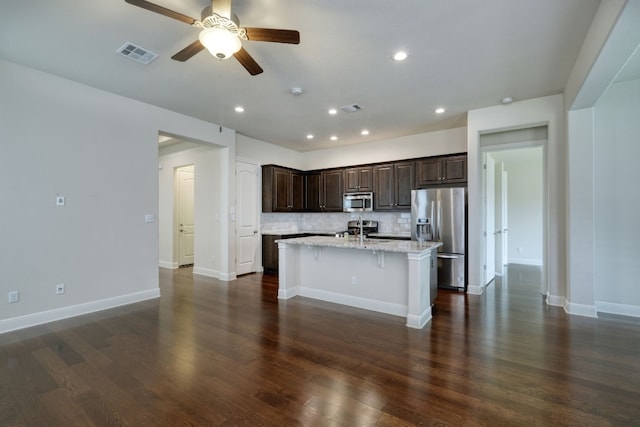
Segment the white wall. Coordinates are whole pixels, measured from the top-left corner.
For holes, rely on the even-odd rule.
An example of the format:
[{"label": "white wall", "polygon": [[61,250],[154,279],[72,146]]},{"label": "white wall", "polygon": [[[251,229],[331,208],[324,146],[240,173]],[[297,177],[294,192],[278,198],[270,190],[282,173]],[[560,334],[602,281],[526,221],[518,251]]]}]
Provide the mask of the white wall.
[{"label": "white wall", "polygon": [[547,303],[554,305],[563,305],[566,293],[565,212],[565,129],[563,99],[561,94],[514,103],[507,106],[502,105],[470,111],[468,115],[468,198],[469,220],[468,230],[469,240],[468,254],[469,264],[469,283],[468,292],[473,293],[482,293],[484,288],[482,277],[482,262],[484,255],[481,218],[481,168],[480,135],[503,130],[548,125],[548,139],[545,153],[547,173],[545,193],[548,200],[546,207],[547,224],[543,242],[546,249],[544,264],[546,269],[543,286],[547,289]]},{"label": "white wall", "polygon": [[457,128],[360,144],[355,144],[308,152],[300,153],[240,135],[237,139],[237,156],[252,159],[259,159],[261,164],[277,164],[302,170],[310,170],[398,160],[431,156],[454,153],[466,152],[466,128]]},{"label": "white wall", "polygon": [[454,153],[466,152],[466,128],[457,128],[396,138],[360,144],[349,145],[304,153],[304,170],[327,168],[408,159]]},{"label": "white wall", "polygon": [[[219,133],[217,126],[5,61],[0,61],[0,139],[2,146],[0,161],[0,192],[3,198],[0,213],[0,332],[139,300],[158,296],[158,223],[144,223],[145,214],[158,215],[158,131],[189,136],[195,140],[213,142],[223,147],[220,173],[225,173],[234,192],[235,133],[229,130]],[[7,293],[12,290],[20,291],[20,303],[7,304]],[[66,207],[55,207],[55,195],[66,196]],[[221,209],[229,208],[229,191],[221,195]],[[55,296],[56,283],[66,284],[66,294]],[[224,245],[233,247],[227,230]],[[224,268],[229,269],[229,261],[225,260]]]},{"label": "white wall", "polygon": [[492,152],[493,157],[498,161],[502,161],[508,174],[507,198],[508,202],[508,263],[535,265],[542,265],[543,257],[543,179],[543,147],[535,147]]},{"label": "white wall", "polygon": [[175,194],[175,169],[182,166],[193,164],[194,168],[194,273],[216,277],[221,277],[220,264],[220,204],[219,198],[214,196],[221,194],[221,184],[217,171],[220,160],[219,155],[219,149],[208,144],[183,143],[178,145],[174,145],[160,150],[159,159],[159,216],[158,220],[159,232],[159,264],[164,267],[177,269],[178,263],[177,245],[174,239],[175,222],[174,218]]},{"label": "white wall", "polygon": [[595,205],[595,296],[598,310],[603,311],[640,316],[640,287],[638,283],[640,275],[640,187],[638,183],[638,159],[640,159],[640,79],[612,84],[595,106],[594,183]]},{"label": "white wall", "polygon": [[239,159],[245,159],[250,160],[257,164],[275,164],[301,170],[305,168],[304,154],[282,147],[252,138],[237,133],[236,146],[236,154]]}]

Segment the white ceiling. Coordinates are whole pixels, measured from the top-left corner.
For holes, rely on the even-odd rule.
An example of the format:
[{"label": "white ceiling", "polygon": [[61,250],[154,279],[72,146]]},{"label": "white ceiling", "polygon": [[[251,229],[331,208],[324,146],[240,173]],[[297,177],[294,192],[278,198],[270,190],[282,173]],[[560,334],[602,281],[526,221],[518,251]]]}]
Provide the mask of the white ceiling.
[{"label": "white ceiling", "polygon": [[[98,88],[238,130],[240,134],[300,151],[384,139],[465,125],[466,111],[498,104],[503,97],[512,96],[515,101],[561,93],[600,0],[385,0],[233,0],[233,6],[242,26],[299,29],[302,43],[294,45],[245,41],[243,46],[263,68],[265,73],[251,77],[235,59],[219,61],[204,51],[182,64],[169,57],[197,39],[197,29],[175,20],[130,5],[121,0],[0,0],[0,57]],[[161,55],[147,67],[114,53],[124,42],[131,42]],[[153,0],[157,4],[198,19],[208,0]],[[328,116],[327,109],[357,102],[363,111]],[[402,62],[392,61],[392,54],[399,49],[407,50],[409,58]],[[294,87],[301,87],[305,93],[296,97],[289,92]],[[439,117],[433,111],[441,105],[448,111]],[[239,104],[247,110],[240,115],[232,109]],[[371,135],[364,137],[359,132],[366,127]],[[311,142],[304,137],[310,132],[316,136]],[[338,135],[335,142],[328,137]]]}]

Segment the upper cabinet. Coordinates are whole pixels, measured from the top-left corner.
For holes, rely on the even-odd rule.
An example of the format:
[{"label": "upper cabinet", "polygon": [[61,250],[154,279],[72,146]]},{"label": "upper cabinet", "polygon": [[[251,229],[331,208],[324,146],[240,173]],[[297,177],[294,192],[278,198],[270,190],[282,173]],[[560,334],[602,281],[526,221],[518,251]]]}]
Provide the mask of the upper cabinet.
[{"label": "upper cabinet", "polygon": [[277,166],[269,165],[262,167],[262,212],[284,212],[303,211],[305,198],[305,178],[303,172]]},{"label": "upper cabinet", "polygon": [[330,170],[317,171],[308,173],[306,177],[306,189],[307,193],[306,202],[306,210],[313,212],[342,212],[343,182],[343,169],[332,169]]},{"label": "upper cabinet", "polygon": [[467,158],[466,154],[425,158],[416,160],[416,188],[421,188],[429,186],[445,184],[459,184],[467,182]]},{"label": "upper cabinet", "polygon": [[373,191],[373,166],[366,166],[364,167],[352,167],[344,169],[344,192],[368,192]]},{"label": "upper cabinet", "polygon": [[414,177],[414,161],[404,161],[378,165],[373,167],[373,172],[374,210],[410,210],[411,206],[411,190],[413,189]]},{"label": "upper cabinet", "polygon": [[411,189],[448,185],[459,186],[467,183],[467,154],[455,154],[451,155],[404,160],[392,162],[304,172],[275,165],[262,166],[263,212],[343,212],[343,192],[374,192],[374,210],[383,211],[405,211],[411,208]]},{"label": "upper cabinet", "polygon": [[323,205],[321,210],[328,212],[342,212],[343,208],[343,173],[342,169],[337,169],[333,170],[321,171],[322,199]]}]

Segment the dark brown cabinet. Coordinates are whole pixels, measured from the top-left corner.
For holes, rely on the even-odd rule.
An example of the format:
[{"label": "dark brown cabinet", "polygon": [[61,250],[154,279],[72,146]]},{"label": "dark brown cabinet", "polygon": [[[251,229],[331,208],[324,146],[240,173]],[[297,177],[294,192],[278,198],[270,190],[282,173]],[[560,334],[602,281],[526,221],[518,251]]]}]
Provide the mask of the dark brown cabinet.
[{"label": "dark brown cabinet", "polygon": [[322,210],[328,212],[342,212],[343,208],[343,178],[342,169],[332,170],[322,171],[321,175],[322,193],[322,201],[323,203]]},{"label": "dark brown cabinet", "polygon": [[342,169],[334,169],[308,173],[306,176],[306,210],[313,212],[342,212],[343,180]]},{"label": "dark brown cabinet", "polygon": [[305,178],[303,172],[271,165],[262,166],[262,212],[283,212],[300,211],[304,210],[305,192]]},{"label": "dark brown cabinet", "polygon": [[369,166],[365,167],[352,167],[344,169],[344,176],[345,192],[365,192],[373,191],[373,167]]},{"label": "dark brown cabinet", "polygon": [[276,235],[264,234],[266,235],[262,235],[262,264],[265,273],[278,273],[279,253],[276,241],[277,240],[299,237],[305,236],[305,234],[298,234]]},{"label": "dark brown cabinet", "polygon": [[444,184],[458,184],[467,182],[467,156],[463,154],[459,155],[425,158],[416,160],[416,188],[424,188],[422,187]]},{"label": "dark brown cabinet", "polygon": [[410,210],[411,206],[411,190],[413,189],[414,177],[414,162],[412,161],[383,164],[374,166],[373,171],[374,210]]}]

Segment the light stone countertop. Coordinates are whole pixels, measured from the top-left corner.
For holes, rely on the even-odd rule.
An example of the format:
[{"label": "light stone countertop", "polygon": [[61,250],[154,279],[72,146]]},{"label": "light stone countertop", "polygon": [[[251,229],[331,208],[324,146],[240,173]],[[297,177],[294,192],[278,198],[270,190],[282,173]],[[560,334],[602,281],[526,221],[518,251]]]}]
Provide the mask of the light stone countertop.
[{"label": "light stone countertop", "polygon": [[293,245],[318,246],[379,251],[411,253],[420,253],[431,250],[442,245],[442,242],[423,242],[402,240],[380,239],[373,239],[369,238],[365,239],[361,245],[359,238],[353,236],[348,239],[323,236],[310,236],[308,237],[301,237],[289,239],[283,239],[275,241]]}]

